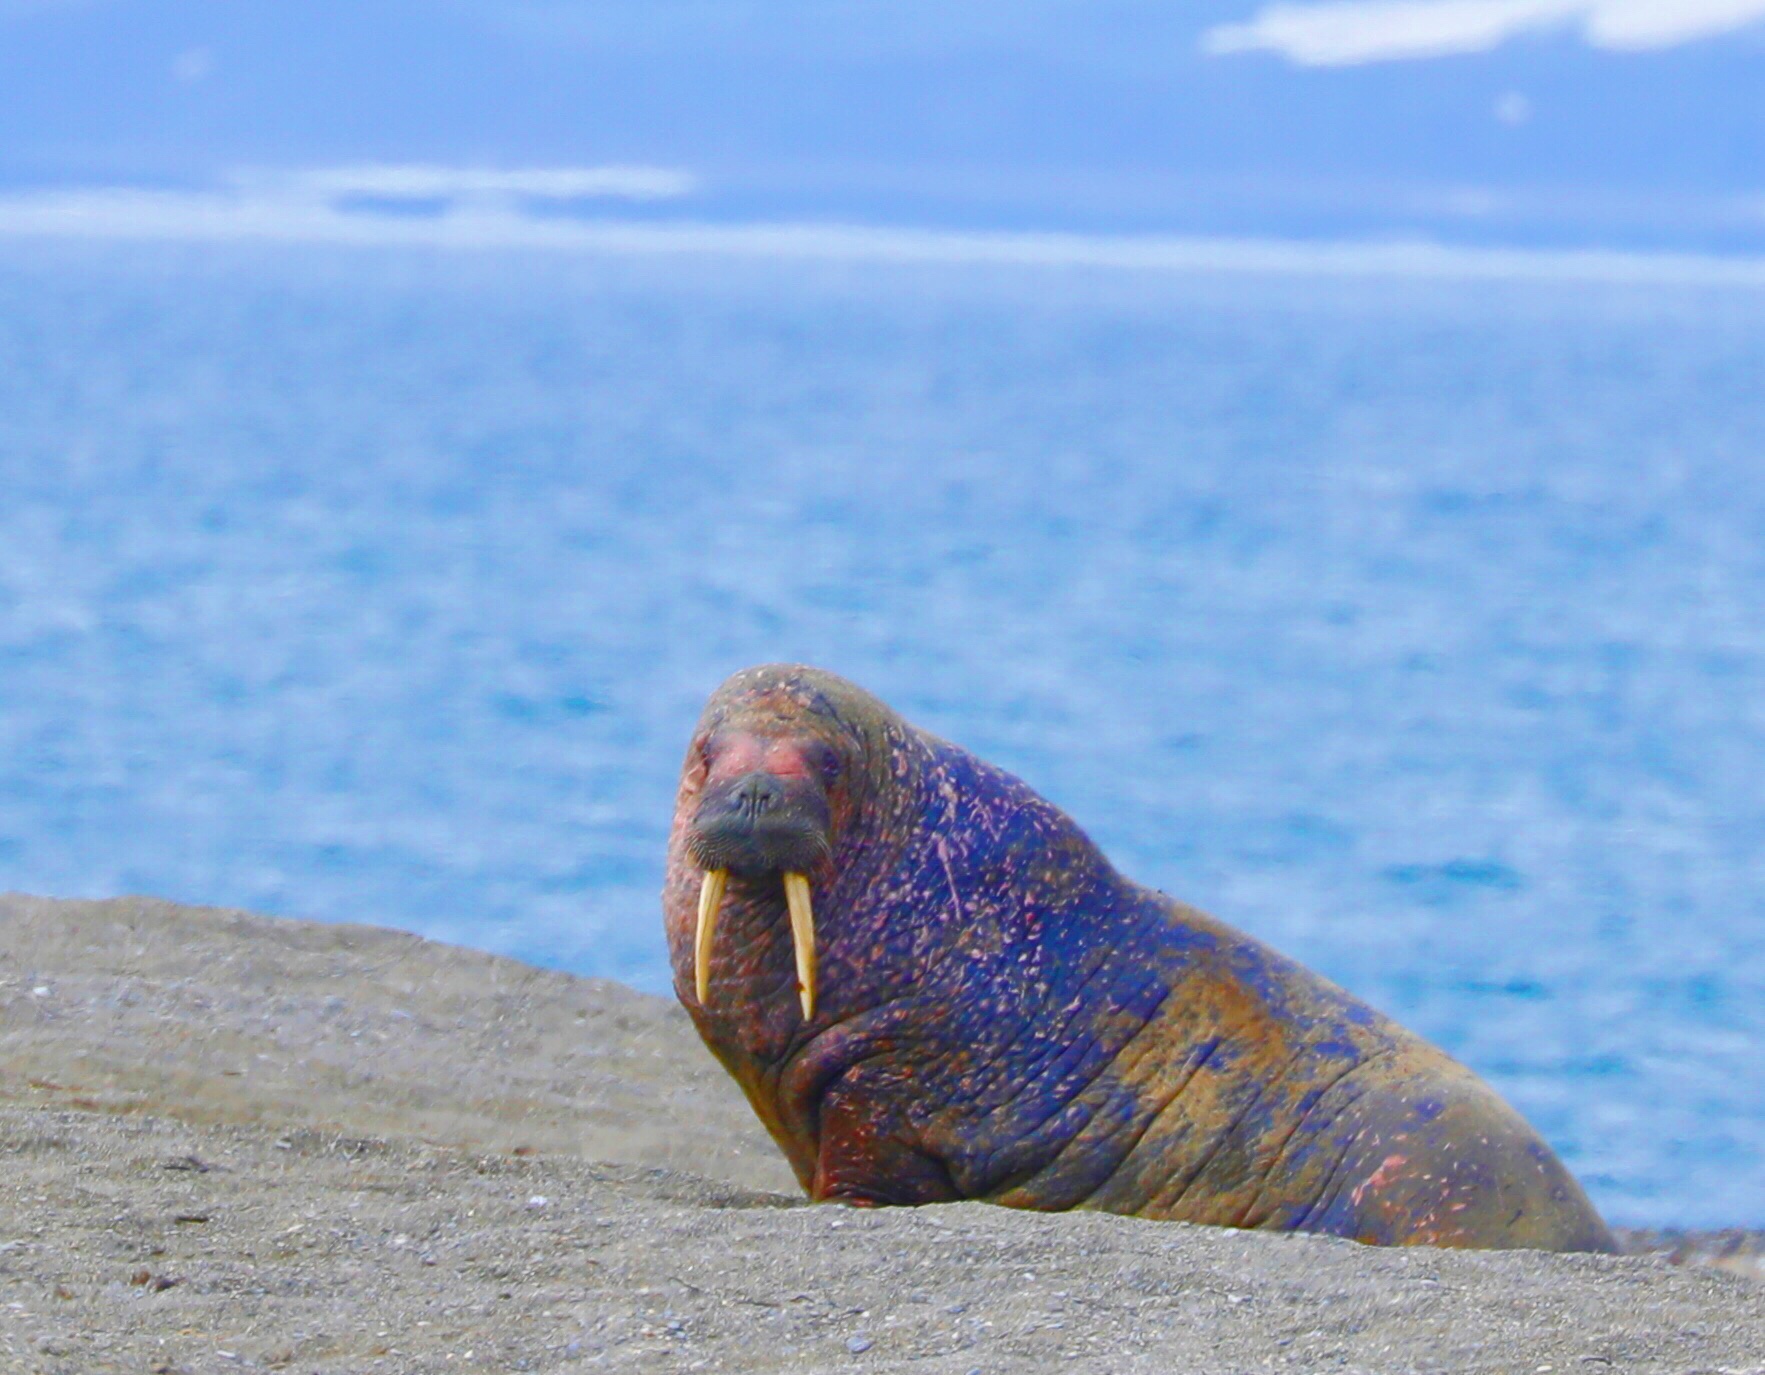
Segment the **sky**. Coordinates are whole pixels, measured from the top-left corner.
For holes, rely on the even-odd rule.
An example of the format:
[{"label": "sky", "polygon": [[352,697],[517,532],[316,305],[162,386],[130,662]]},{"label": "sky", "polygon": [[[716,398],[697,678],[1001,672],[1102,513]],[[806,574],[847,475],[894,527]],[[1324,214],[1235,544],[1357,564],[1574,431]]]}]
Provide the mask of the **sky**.
[{"label": "sky", "polygon": [[543,201],[559,213],[731,222],[814,222],[968,230],[1342,239],[1417,237],[1455,244],[1747,254],[1765,251],[1765,0],[1011,0],[314,0],[297,6],[190,0],[0,0],[0,191],[11,197],[104,187],[354,199],[378,210],[453,199]]}]

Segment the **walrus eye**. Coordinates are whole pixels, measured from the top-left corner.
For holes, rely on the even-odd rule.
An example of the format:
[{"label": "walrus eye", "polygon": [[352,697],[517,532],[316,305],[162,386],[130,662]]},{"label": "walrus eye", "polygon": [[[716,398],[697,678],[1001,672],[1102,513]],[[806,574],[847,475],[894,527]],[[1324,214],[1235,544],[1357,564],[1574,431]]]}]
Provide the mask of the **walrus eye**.
[{"label": "walrus eye", "polygon": [[813,766],[825,783],[831,783],[839,777],[843,770],[843,760],[837,750],[825,744],[817,743],[807,753]]}]

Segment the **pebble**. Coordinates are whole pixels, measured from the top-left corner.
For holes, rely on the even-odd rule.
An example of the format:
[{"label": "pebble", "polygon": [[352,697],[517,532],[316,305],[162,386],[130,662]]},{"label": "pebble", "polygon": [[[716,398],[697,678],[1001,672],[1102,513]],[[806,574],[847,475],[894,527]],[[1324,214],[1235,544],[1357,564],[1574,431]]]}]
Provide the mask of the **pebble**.
[{"label": "pebble", "polygon": [[861,1354],[871,1349],[873,1342],[868,1336],[860,1334],[849,1339],[846,1343],[847,1350],[853,1354]]}]

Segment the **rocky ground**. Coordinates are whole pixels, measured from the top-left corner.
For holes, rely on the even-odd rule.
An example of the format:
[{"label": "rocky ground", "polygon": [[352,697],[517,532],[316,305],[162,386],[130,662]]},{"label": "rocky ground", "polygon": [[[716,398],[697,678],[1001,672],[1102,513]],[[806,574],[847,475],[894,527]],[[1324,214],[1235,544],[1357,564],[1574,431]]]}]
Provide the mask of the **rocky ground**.
[{"label": "rocky ground", "polygon": [[97,903],[0,898],[0,1372],[427,1372],[456,1370],[986,1371],[1765,1372],[1765,1300],[1757,1234],[1630,1237],[1660,1254],[1614,1258],[1376,1250],[1319,1238],[1254,1235],[1085,1214],[1041,1216],[976,1205],[875,1212],[804,1206],[774,1150],[672,1004],[620,988],[372,928],[293,923],[139,900]]}]

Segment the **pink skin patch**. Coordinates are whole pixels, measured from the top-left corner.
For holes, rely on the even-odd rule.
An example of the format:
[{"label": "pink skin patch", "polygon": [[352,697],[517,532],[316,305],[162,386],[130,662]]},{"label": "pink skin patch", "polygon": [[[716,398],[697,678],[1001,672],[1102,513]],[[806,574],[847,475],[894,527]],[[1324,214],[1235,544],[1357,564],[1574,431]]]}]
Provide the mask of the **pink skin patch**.
[{"label": "pink skin patch", "polygon": [[715,760],[710,772],[711,781],[717,781],[755,771],[764,771],[778,778],[794,779],[812,777],[812,771],[804,758],[802,746],[788,740],[768,739],[745,733],[727,735],[719,740]]},{"label": "pink skin patch", "polygon": [[1375,1171],[1352,1190],[1351,1199],[1354,1206],[1359,1207],[1365,1192],[1370,1189],[1377,1190],[1390,1183],[1395,1172],[1407,1163],[1407,1156],[1394,1154],[1387,1157]]}]

